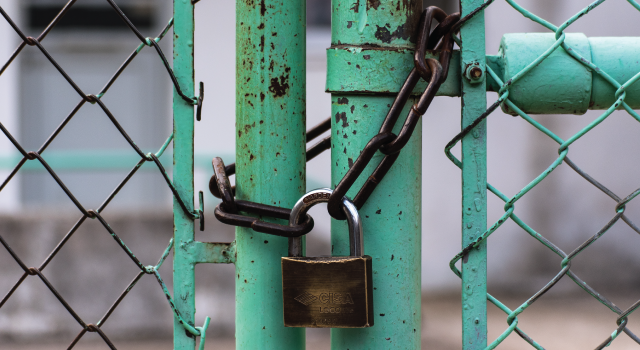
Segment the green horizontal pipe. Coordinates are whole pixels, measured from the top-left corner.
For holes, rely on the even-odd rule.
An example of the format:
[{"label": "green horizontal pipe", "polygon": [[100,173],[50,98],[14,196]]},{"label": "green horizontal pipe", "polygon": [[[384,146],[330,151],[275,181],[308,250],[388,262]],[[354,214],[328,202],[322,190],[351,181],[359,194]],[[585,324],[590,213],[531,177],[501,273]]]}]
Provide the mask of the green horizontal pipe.
[{"label": "green horizontal pipe", "polygon": [[217,243],[193,241],[189,248],[190,248],[194,263],[225,263],[223,264],[235,263],[236,259],[236,246],[235,241],[228,243]]},{"label": "green horizontal pipe", "polygon": [[[592,70],[568,54],[563,47],[559,47],[537,66],[530,71],[509,88],[509,99],[527,114],[584,114],[588,110],[607,110],[616,102],[616,88],[600,75],[607,74],[619,84],[623,84],[633,78],[639,71],[638,58],[640,54],[640,37],[596,37],[588,38],[582,33],[568,33],[563,41],[566,46],[596,66],[600,71]],[[486,60],[489,65],[506,83],[556,43],[555,33],[528,33],[526,34],[506,34],[502,39],[499,54]],[[640,109],[640,84],[632,84],[626,88],[625,102],[633,109]],[[494,91],[500,88],[490,80],[488,90]],[[503,109],[506,113],[517,115],[504,104]]]},{"label": "green horizontal pipe", "polygon": [[[56,171],[72,171],[85,170],[89,171],[98,170],[131,170],[140,159],[138,155],[130,151],[124,150],[99,150],[93,151],[71,150],[69,151],[48,151],[43,153],[43,157],[52,168]],[[212,172],[211,160],[216,156],[222,157],[228,165],[235,161],[235,154],[207,153],[196,153],[194,168]],[[0,170],[13,170],[23,157],[18,153],[13,154],[0,155]],[[22,166],[21,171],[46,171],[38,160],[32,160],[27,162]],[[171,170],[172,164],[165,160],[171,157],[171,152],[167,152],[166,156],[160,158],[166,168]],[[148,162],[140,169],[157,169],[156,165],[152,162]]]},{"label": "green horizontal pipe", "polygon": [[[526,113],[535,114],[584,114],[588,109],[601,110],[610,108],[616,101],[616,89],[597,72],[590,69],[567,53],[564,48],[558,47],[551,55],[509,87],[509,99]],[[326,91],[332,93],[367,94],[386,94],[393,95],[398,92],[412,68],[414,51],[408,47],[393,47],[364,45],[347,45],[340,42],[327,49],[327,69]],[[566,34],[565,45],[590,61],[620,84],[627,82],[638,72],[637,58],[640,54],[640,37],[589,38],[580,33]],[[552,47],[556,41],[554,33],[516,33],[503,36],[498,55],[486,55],[486,63],[504,82],[508,81]],[[461,72],[467,67],[461,64],[459,51],[454,51],[448,77],[436,94],[440,96],[461,96]],[[640,109],[640,84],[631,84],[626,90],[625,102],[634,109]],[[487,91],[498,91],[501,87],[486,73],[485,83]],[[421,80],[413,91],[417,95],[426,88],[427,82]],[[438,52],[428,50],[426,58],[438,58]],[[503,112],[516,114],[503,105]]]}]

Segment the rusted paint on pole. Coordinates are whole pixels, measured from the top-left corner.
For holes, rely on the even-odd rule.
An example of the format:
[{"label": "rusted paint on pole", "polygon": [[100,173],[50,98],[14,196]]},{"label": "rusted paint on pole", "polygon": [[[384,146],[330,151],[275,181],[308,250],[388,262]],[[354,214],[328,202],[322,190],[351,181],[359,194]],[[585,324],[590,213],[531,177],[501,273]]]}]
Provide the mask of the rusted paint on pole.
[{"label": "rusted paint on pole", "polygon": [[[173,202],[174,222],[174,258],[173,273],[175,282],[173,288],[175,306],[183,318],[189,325],[194,326],[195,318],[195,270],[190,250],[181,248],[194,242],[194,221],[184,211],[175,197]],[[173,101],[173,177],[175,186],[181,198],[186,202],[189,207],[193,208],[194,196],[193,167],[194,106],[183,99],[174,88]],[[174,1],[174,46],[173,57],[174,73],[184,94],[194,96],[194,8],[190,1]],[[174,316],[174,350],[191,350],[195,348],[196,337],[187,331],[178,318]]]},{"label": "rusted paint on pole", "polygon": [[[272,205],[291,208],[305,191],[305,156],[306,50],[305,37],[306,9],[304,1],[269,0],[237,0],[236,39],[236,171],[237,198]],[[236,349],[276,349],[280,350],[303,349],[305,344],[304,328],[285,328],[283,322],[281,264],[280,258],[287,255],[288,242],[286,238],[255,232],[249,228],[237,227],[236,232]]]},{"label": "rusted paint on pole", "polygon": [[[468,246],[487,230],[487,184],[486,173],[487,169],[486,132],[486,120],[483,121],[462,139],[462,247]],[[462,306],[463,350],[485,349],[487,345],[487,266],[487,246],[485,241],[466,255],[462,260]],[[485,72],[485,37],[484,14],[481,12],[462,26],[460,35],[462,40],[461,55],[461,71],[465,71],[470,66],[477,64]],[[485,112],[487,106],[486,99],[486,84],[475,84],[463,77],[462,82],[462,113],[461,128],[464,128]],[[464,16],[483,4],[483,0],[461,0],[461,15]]]},{"label": "rusted paint on pole", "polygon": [[[332,329],[331,343],[332,349],[419,349],[421,329],[421,285],[421,122],[395,164],[360,211],[364,230],[364,252],[373,258],[374,327],[362,329]],[[336,63],[344,61],[346,53],[352,54],[346,64],[356,69],[372,66],[367,61],[377,57],[363,52],[371,47],[395,57],[397,53],[413,49],[417,25],[422,7],[422,1],[383,0],[357,2],[340,0],[333,2],[332,17],[332,46],[328,51],[328,82],[343,82],[328,86],[332,91],[332,186],[335,187],[371,137],[377,134],[394,98],[386,86],[375,87],[368,84],[364,92],[361,85],[350,80],[356,74],[346,74]],[[332,255],[349,255],[347,225],[345,221],[332,220]],[[378,153],[347,195],[352,198],[384,155]],[[386,74],[401,74],[407,69],[393,69]],[[411,100],[401,115],[406,116],[410,105],[416,101]],[[404,81],[406,74],[391,80]],[[343,55],[335,61],[332,55]],[[397,132],[402,122],[393,130]],[[381,79],[377,75],[370,79]]]}]

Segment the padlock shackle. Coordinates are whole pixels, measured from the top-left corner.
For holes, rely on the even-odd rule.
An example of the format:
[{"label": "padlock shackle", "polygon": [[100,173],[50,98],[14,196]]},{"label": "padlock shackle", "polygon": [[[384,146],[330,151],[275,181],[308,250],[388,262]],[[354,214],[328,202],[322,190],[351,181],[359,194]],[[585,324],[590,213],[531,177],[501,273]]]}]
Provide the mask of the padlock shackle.
[{"label": "padlock shackle", "polygon": [[[342,209],[346,216],[349,229],[350,256],[364,256],[362,221],[356,207],[350,199],[345,196],[342,199]],[[292,209],[289,221],[289,226],[297,225],[300,219],[305,216],[310,208],[319,203],[328,202],[329,198],[334,190],[327,188],[321,188],[309,192],[299,199]],[[302,241],[301,237],[289,238],[289,244],[288,255],[291,257],[302,257]]]}]

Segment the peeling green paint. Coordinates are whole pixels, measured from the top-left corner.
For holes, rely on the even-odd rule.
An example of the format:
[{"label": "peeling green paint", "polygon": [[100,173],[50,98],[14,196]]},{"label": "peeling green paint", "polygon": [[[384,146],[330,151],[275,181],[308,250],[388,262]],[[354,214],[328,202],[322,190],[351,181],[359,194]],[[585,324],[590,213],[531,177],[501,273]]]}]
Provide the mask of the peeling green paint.
[{"label": "peeling green paint", "polygon": [[[333,2],[332,33],[332,47],[327,50],[327,88],[332,94],[332,146],[331,150],[332,184],[334,188],[353,163],[372,136],[377,134],[398,89],[412,68],[413,44],[407,28],[415,32],[423,1],[406,1],[372,0],[366,1],[367,25],[362,33],[348,23],[359,16],[364,0],[357,3],[341,0]],[[400,156],[360,211],[364,232],[364,252],[373,258],[372,267],[373,271],[374,327],[361,329],[331,329],[331,349],[419,349],[421,342],[421,173],[421,147],[422,135],[420,122]],[[332,220],[332,255],[348,255],[349,251],[346,221]],[[378,152],[347,195],[352,198],[382,158],[382,154]],[[409,99],[393,132],[398,132],[414,100]],[[387,36],[375,37],[386,30]]]},{"label": "peeling green paint", "polygon": [[[194,220],[184,212],[179,203],[174,196],[174,255],[173,272],[174,282],[173,291],[175,307],[180,313],[180,317],[174,315],[174,350],[194,350],[196,343],[196,338],[192,333],[185,330],[184,323],[194,330],[195,314],[195,273],[190,252],[182,247],[194,241]],[[173,182],[180,196],[190,208],[194,208],[193,159],[194,113],[194,106],[183,99],[174,88],[173,105]],[[174,46],[173,57],[174,73],[184,93],[188,96],[194,96],[194,53],[193,49],[194,25],[194,9],[190,1],[174,1]],[[166,287],[162,286],[167,294]]]},{"label": "peeling green paint", "polygon": [[[236,6],[236,194],[238,199],[289,208],[305,193],[305,175],[306,159],[305,140],[306,118],[306,44],[305,40],[306,10],[304,1],[265,0],[237,0]],[[286,238],[255,232],[249,228],[237,227],[236,232],[236,349],[264,349],[291,350],[305,348],[305,330],[301,328],[284,328],[280,257],[287,255],[288,242]]]},{"label": "peeling green paint", "polygon": [[[347,45],[340,45],[327,50],[327,66],[331,69],[327,69],[326,90],[332,93],[344,92],[355,93],[380,93],[397,94],[413,66],[414,52],[413,48],[389,48],[367,47]],[[454,51],[452,56],[451,67],[448,77],[437,92],[437,96],[460,96],[460,73],[459,66],[460,58],[459,51]],[[427,86],[427,82],[421,79],[414,90],[414,94],[421,94]],[[426,58],[439,58],[439,53],[435,51],[428,51]]]},{"label": "peeling green paint", "polygon": [[[462,139],[462,246],[465,247],[476,240],[487,229],[486,138],[486,119]],[[485,349],[487,345],[487,289],[486,285],[487,269],[486,240],[469,252],[462,260],[462,349],[467,350]],[[481,68],[485,71],[485,31],[484,14],[481,12],[465,24],[462,28],[460,34],[462,40],[460,70],[464,71],[467,65],[481,61]],[[462,104],[461,129],[470,124],[487,109],[485,84],[473,84],[466,79],[462,79]],[[461,0],[462,17],[483,4],[483,0]]]}]

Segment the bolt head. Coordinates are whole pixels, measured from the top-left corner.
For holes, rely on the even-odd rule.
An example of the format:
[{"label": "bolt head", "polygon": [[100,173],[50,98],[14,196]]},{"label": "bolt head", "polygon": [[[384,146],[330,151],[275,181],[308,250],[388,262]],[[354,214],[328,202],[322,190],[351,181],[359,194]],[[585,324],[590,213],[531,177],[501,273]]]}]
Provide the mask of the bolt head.
[{"label": "bolt head", "polygon": [[477,79],[481,78],[483,73],[482,71],[483,70],[478,67],[473,67],[470,71],[470,75],[472,79]]}]

